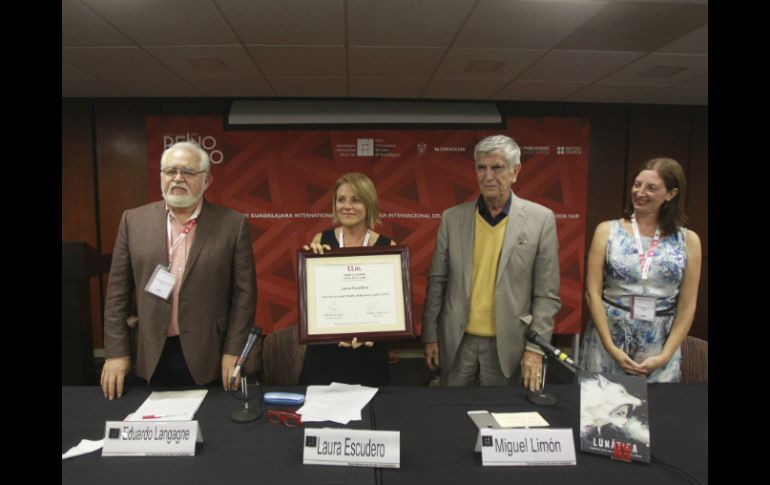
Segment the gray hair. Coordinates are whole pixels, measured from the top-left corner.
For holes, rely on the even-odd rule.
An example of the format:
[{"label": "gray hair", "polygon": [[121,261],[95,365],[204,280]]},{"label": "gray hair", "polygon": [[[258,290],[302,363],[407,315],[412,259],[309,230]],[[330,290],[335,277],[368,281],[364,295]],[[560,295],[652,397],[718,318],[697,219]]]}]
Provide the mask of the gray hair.
[{"label": "gray hair", "polygon": [[490,154],[496,152],[501,152],[510,170],[521,164],[520,159],[521,151],[519,145],[511,138],[505,135],[493,135],[485,138],[476,144],[474,151],[474,161],[478,161],[479,154]]},{"label": "gray hair", "polygon": [[210,166],[210,159],[208,153],[197,144],[193,142],[185,141],[174,143],[163,152],[161,159],[161,167],[164,167],[168,155],[174,151],[179,150],[187,150],[197,155],[200,164],[199,169],[205,172],[209,172]]}]

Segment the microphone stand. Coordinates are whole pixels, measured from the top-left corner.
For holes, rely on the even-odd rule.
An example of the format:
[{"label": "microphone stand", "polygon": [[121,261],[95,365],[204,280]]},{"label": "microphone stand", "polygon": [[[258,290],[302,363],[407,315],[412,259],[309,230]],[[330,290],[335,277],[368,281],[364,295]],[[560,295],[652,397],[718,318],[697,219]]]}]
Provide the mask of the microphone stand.
[{"label": "microphone stand", "polygon": [[[242,423],[249,422],[259,419],[262,414],[262,390],[257,380],[254,384],[249,385],[247,381],[247,376],[241,377],[241,385],[237,391],[231,391],[231,394],[237,399],[243,401],[243,407],[234,409],[230,414],[231,421]],[[250,401],[253,401],[251,408],[249,405]]]},{"label": "microphone stand", "polygon": [[545,406],[552,406],[557,403],[557,399],[552,395],[544,391],[549,357],[548,353],[544,354],[542,379],[540,383],[539,391],[530,391],[528,394],[527,399],[534,404]]}]

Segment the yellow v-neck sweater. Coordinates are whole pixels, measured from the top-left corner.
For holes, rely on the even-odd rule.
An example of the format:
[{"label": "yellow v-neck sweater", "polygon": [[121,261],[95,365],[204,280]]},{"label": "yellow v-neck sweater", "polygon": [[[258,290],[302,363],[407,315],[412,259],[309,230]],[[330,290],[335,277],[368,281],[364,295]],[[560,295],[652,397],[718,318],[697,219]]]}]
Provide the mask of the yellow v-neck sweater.
[{"label": "yellow v-neck sweater", "polygon": [[491,337],[496,335],[495,314],[495,287],[498,265],[508,220],[508,216],[496,225],[492,226],[482,218],[476,210],[475,219],[474,242],[472,269],[471,293],[467,333],[479,336]]}]

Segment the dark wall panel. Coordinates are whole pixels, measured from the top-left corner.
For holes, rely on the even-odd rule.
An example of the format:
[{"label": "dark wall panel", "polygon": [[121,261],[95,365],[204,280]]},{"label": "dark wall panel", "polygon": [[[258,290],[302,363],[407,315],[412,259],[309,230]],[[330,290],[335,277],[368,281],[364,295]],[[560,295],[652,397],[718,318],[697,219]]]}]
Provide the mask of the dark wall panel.
[{"label": "dark wall panel", "polygon": [[95,112],[100,218],[100,226],[103,254],[111,253],[121,216],[124,210],[147,203],[147,159],[145,118],[149,115],[158,113],[159,101],[140,101],[128,99],[119,100],[101,100],[96,102]]},{"label": "dark wall panel", "polygon": [[92,103],[88,101],[79,101],[63,100],[62,107],[62,241],[83,241],[96,248],[98,244],[97,235],[97,227],[94,223],[96,215],[96,204],[95,197],[92,122],[91,115]]},{"label": "dark wall panel", "polygon": [[688,172],[688,181],[689,185],[687,201],[687,212],[690,219],[688,226],[699,235],[702,245],[702,253],[704,258],[708,258],[708,122],[708,112],[704,109],[696,109],[693,114],[691,161]]},{"label": "dark wall panel", "polygon": [[641,105],[630,107],[626,189],[624,195],[624,203],[630,196],[630,189],[639,167],[646,160],[656,157],[666,157],[673,158],[679,162],[687,173],[689,163],[690,137],[690,109],[674,106]]},{"label": "dark wall panel", "polygon": [[694,321],[689,334],[708,341],[708,259],[703,259],[701,269],[701,275],[699,287],[697,305]]},{"label": "dark wall panel", "polygon": [[[93,135],[92,102],[81,100],[62,100],[62,241],[84,242],[99,251],[100,243],[96,221],[97,214],[94,163],[94,144]],[[94,345],[98,347],[102,347],[102,323],[101,286],[100,276],[90,277],[89,286],[90,311],[88,312]]]},{"label": "dark wall panel", "polygon": [[588,202],[586,228],[586,255],[592,239],[594,229],[600,222],[619,217],[622,211],[624,199],[623,193],[624,187],[626,146],[627,118],[627,113],[625,109],[619,107],[614,109],[604,108],[591,117],[591,138],[589,164],[589,171]]},{"label": "dark wall panel", "polygon": [[698,234],[701,242],[703,259],[698,298],[698,306],[692,328],[691,335],[708,340],[708,112],[706,108],[698,108],[693,110],[691,160],[688,172],[689,187],[687,200],[688,204],[687,212],[690,219],[688,226]]}]

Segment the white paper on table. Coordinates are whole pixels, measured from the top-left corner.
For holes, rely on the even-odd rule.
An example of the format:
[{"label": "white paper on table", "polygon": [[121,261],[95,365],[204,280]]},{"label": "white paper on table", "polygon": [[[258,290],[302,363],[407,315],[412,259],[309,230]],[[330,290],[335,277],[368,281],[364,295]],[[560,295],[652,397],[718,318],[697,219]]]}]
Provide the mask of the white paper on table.
[{"label": "white paper on table", "polygon": [[502,428],[513,428],[546,427],[550,424],[537,412],[517,412],[515,413],[490,413]]},{"label": "white paper on table", "polygon": [[342,424],[346,424],[351,421],[361,420],[361,411],[375,395],[378,389],[367,386],[344,384],[334,382],[328,386],[307,386],[304,406],[298,409],[296,414],[302,414],[302,422],[323,421],[332,421]]},{"label": "white paper on table", "polygon": [[101,449],[103,446],[104,439],[98,440],[92,440],[82,439],[77,445],[71,448],[66,452],[62,454],[62,460],[68,459],[77,456],[85,454]]},{"label": "white paper on table", "polygon": [[[188,421],[193,419],[208,391],[205,389],[201,390],[152,392],[150,395],[134,413],[129,414],[123,421]],[[158,418],[143,419],[143,416],[157,416]]]}]

